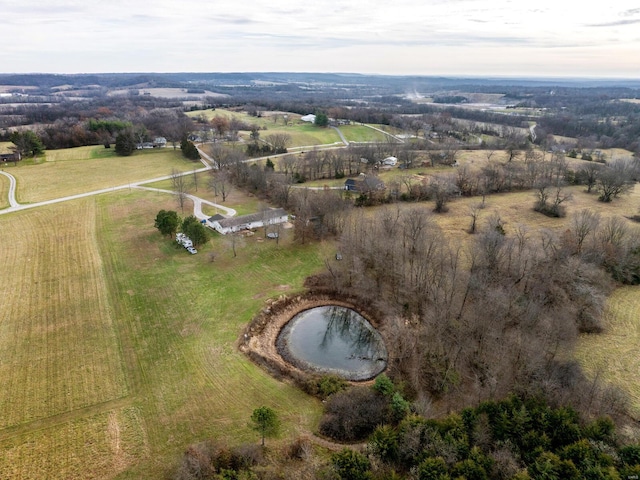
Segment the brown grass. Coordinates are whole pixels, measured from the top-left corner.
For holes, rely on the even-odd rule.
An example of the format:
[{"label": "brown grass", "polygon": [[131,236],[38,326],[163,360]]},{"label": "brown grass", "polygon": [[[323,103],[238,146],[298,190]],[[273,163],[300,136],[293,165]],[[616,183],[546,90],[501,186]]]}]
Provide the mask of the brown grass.
[{"label": "brown grass", "polygon": [[606,321],[608,327],[606,333],[595,335],[583,335],[580,339],[576,352],[576,356],[590,375],[612,383],[625,391],[629,394],[635,418],[640,417],[640,380],[638,376],[640,371],[640,355],[638,355],[638,346],[640,342],[640,286],[618,288],[607,301]]}]

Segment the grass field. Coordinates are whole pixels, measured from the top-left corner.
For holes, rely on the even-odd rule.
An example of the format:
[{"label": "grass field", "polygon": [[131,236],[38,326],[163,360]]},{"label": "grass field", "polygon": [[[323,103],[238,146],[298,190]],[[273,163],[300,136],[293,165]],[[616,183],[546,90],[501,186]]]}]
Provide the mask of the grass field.
[{"label": "grass field", "polygon": [[12,142],[0,142],[0,153],[10,153],[12,152],[11,148],[15,146],[14,145]]},{"label": "grass field", "polygon": [[[282,125],[270,126],[267,130],[260,131],[260,138],[265,141],[269,135],[276,134],[287,134],[292,138],[288,148],[325,145],[326,144],[342,143],[338,134],[334,129],[318,127],[309,123],[297,123],[286,127]],[[247,142],[250,141],[248,132],[242,135]]]},{"label": "grass field", "polygon": [[10,184],[9,179],[3,175],[0,175],[0,209],[6,208],[10,206],[8,199],[9,188]]},{"label": "grass field", "polygon": [[9,171],[16,177],[18,183],[17,196],[20,203],[36,202],[89,191],[124,185],[134,182],[170,174],[173,169],[184,171],[193,169],[194,165],[201,166],[183,158],[181,152],[169,148],[137,151],[131,157],[118,157],[112,149],[108,150],[101,146],[92,146],[46,152],[46,161],[36,164],[20,163]]},{"label": "grass field", "polygon": [[348,141],[353,142],[387,142],[388,136],[372,128],[362,125],[347,125],[338,127]]},{"label": "grass field", "polygon": [[[283,440],[301,430],[313,429],[319,414],[319,403],[292,387],[276,381],[237,352],[233,345],[245,325],[268,297],[300,289],[305,276],[321,267],[323,258],[317,247],[291,245],[286,233],[278,245],[255,236],[244,240],[235,259],[224,237],[216,237],[193,257],[154,230],[153,218],[160,208],[173,208],[172,199],[149,192],[132,191],[102,196],[0,217],[0,238],[7,247],[0,252],[4,284],[13,286],[13,293],[0,304],[0,370],[5,388],[0,393],[0,478],[36,479],[45,478],[83,479],[92,478],[161,478],[189,443],[209,437],[222,437],[232,443],[258,440],[246,424],[253,409],[263,404],[276,408],[284,424]],[[217,252],[215,263],[209,261],[207,252]]]},{"label": "grass field", "polygon": [[618,288],[608,300],[606,317],[608,329],[605,333],[597,335],[583,335],[579,341],[576,356],[588,372],[593,376],[614,384],[629,394],[635,418],[640,417],[640,382],[638,376],[640,369],[640,357],[637,351],[640,340],[640,286]]}]

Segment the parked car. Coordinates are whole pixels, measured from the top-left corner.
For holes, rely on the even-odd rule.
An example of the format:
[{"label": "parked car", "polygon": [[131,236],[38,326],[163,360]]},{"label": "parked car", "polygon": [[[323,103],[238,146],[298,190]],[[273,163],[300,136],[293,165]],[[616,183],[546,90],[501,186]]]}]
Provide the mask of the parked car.
[{"label": "parked car", "polygon": [[188,252],[192,254],[196,254],[197,252],[198,251],[194,248],[192,247],[188,247],[186,248]]}]

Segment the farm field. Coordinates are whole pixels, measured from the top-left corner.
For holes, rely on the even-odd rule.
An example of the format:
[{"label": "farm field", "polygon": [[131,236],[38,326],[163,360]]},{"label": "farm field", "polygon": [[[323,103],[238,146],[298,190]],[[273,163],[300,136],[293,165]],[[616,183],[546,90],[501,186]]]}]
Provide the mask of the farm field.
[{"label": "farm field", "polygon": [[[292,246],[286,234],[278,244],[255,237],[245,239],[235,259],[225,239],[217,236],[193,257],[153,229],[153,218],[160,208],[174,208],[172,198],[135,190],[109,194],[0,217],[0,239],[13,246],[0,252],[5,283],[15,284],[15,293],[0,305],[0,369],[5,387],[0,395],[0,478],[62,478],[66,479],[109,478],[162,478],[188,444],[209,437],[222,437],[232,443],[257,442],[257,435],[246,425],[253,409],[264,404],[277,410],[284,424],[283,441],[289,440],[301,430],[313,430],[321,409],[318,402],[296,389],[275,380],[236,351],[234,344],[242,329],[267,298],[299,290],[305,277],[323,266],[322,246]],[[216,262],[210,263],[207,252],[216,252]]]},{"label": "farm field", "polygon": [[576,356],[590,375],[612,383],[629,394],[633,409],[632,414],[636,419],[640,414],[640,383],[637,375],[640,370],[640,358],[637,353],[637,348],[640,341],[640,320],[638,314],[640,310],[640,286],[618,288],[610,297],[607,304],[606,321],[608,330],[604,334],[592,335],[583,335],[579,341]]},{"label": "farm field", "polygon": [[10,173],[16,177],[18,183],[17,198],[20,203],[37,202],[85,192],[123,185],[134,182],[170,174],[172,170],[185,171],[193,169],[195,164],[200,168],[201,164],[184,159],[180,151],[169,148],[135,152],[131,157],[118,157],[112,149],[107,150],[102,145],[50,151],[46,151],[46,161],[36,164],[31,160],[20,162],[17,167],[11,169]]}]

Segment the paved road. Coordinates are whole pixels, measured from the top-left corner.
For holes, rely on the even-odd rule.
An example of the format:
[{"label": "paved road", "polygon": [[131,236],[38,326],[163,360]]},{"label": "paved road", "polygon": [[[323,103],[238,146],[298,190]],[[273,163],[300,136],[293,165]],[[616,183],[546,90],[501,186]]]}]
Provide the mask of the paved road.
[{"label": "paved road", "polygon": [[9,201],[10,207],[15,207],[13,208],[20,206],[16,199],[16,188],[17,182],[14,176],[6,172],[0,170],[0,174],[1,174],[9,178],[10,184],[8,195],[8,199]]},{"label": "paved road", "polygon": [[337,132],[341,139],[343,143],[347,146],[349,146],[349,142],[344,136],[340,129],[334,126],[330,127],[332,128]]}]

